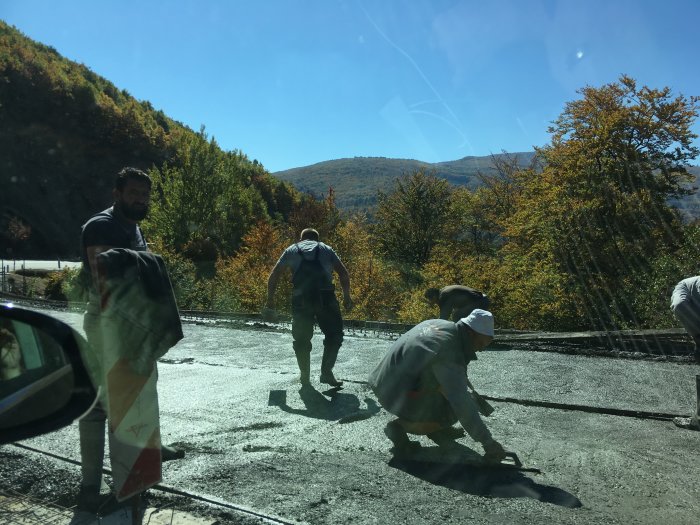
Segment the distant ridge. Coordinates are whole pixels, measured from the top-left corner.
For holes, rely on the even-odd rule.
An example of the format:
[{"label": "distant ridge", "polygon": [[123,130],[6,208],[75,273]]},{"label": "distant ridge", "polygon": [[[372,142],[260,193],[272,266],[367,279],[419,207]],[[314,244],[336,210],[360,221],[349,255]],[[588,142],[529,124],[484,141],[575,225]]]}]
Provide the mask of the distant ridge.
[{"label": "distant ridge", "polygon": [[476,176],[479,172],[487,174],[495,172],[493,159],[508,156],[517,158],[518,164],[527,167],[534,156],[535,152],[499,153],[492,156],[469,156],[458,160],[435,163],[431,163],[409,159],[395,159],[383,157],[357,157],[325,161],[308,166],[294,168],[273,173],[274,177],[292,183],[297,189],[320,196],[327,194],[330,187],[334,189],[337,206],[347,212],[370,210],[376,203],[377,190],[390,191],[397,178],[421,169],[447,180],[454,185],[475,188],[480,185]]},{"label": "distant ridge", "polygon": [[[421,169],[447,180],[457,186],[466,186],[475,190],[480,184],[476,174],[495,174],[494,160],[506,157],[514,157],[520,166],[528,166],[534,157],[535,152],[518,152],[497,154],[486,156],[469,156],[458,160],[435,163],[431,163],[409,159],[396,159],[381,157],[359,157],[338,159],[320,162],[312,165],[275,172],[272,176],[293,184],[298,190],[320,196],[327,195],[330,187],[334,190],[337,205],[343,212],[350,213],[364,211],[371,213],[377,201],[377,190],[390,191],[398,178]],[[696,192],[679,200],[671,200],[672,204],[679,208],[685,220],[693,220],[700,219],[700,198]],[[700,186],[700,166],[691,166],[688,171],[695,176],[695,187]]]}]

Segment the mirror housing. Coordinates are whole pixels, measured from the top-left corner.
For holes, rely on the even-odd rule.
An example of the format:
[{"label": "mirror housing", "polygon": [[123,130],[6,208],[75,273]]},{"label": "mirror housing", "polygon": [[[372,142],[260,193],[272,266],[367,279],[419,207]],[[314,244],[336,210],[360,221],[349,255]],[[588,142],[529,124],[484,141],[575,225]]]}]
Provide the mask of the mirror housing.
[{"label": "mirror housing", "polygon": [[[66,324],[48,315],[15,306],[11,304],[0,304],[0,344],[5,357],[4,362],[0,362],[0,444],[10,443],[47,433],[65,427],[84,414],[96,403],[97,395],[81,357],[81,349],[86,348],[87,343],[81,335]],[[19,354],[24,361],[23,371],[19,371]],[[26,364],[31,358],[31,370]],[[9,370],[14,364],[18,367]]]}]

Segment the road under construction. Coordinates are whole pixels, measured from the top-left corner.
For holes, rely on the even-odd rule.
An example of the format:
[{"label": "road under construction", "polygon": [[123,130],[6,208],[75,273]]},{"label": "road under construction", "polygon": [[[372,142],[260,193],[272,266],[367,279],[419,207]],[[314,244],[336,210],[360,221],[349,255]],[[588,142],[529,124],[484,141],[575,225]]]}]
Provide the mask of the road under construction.
[{"label": "road under construction", "polygon": [[[363,323],[349,324],[336,367],[337,375],[345,381],[343,389],[327,389],[318,383],[322,334],[314,335],[312,358],[312,390],[301,391],[287,324],[267,325],[253,319],[191,313],[185,315],[185,338],[160,361],[158,387],[163,441],[186,450],[184,460],[164,464],[162,486],[148,491],[156,501],[190,511],[220,523],[451,523],[696,523],[700,512],[700,485],[696,482],[700,433],[674,425],[673,418],[691,418],[697,411],[697,377],[700,367],[690,359],[688,344],[680,330],[632,333],[534,334],[501,332],[492,348],[469,366],[470,381],[497,409],[485,420],[496,438],[519,456],[528,471],[479,467],[480,446],[465,436],[447,451],[420,436],[421,452],[410,458],[394,458],[381,428],[393,417],[381,408],[366,383],[366,377],[403,327]],[[71,507],[78,491],[80,454],[75,424],[58,432],[0,448],[2,484],[27,495]],[[82,316],[74,312],[49,312],[80,330]]]}]

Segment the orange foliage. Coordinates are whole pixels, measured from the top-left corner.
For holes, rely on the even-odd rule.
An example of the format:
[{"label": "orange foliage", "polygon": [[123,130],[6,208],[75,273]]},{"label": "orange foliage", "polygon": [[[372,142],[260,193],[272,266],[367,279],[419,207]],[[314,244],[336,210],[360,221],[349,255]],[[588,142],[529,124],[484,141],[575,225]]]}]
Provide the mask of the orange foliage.
[{"label": "orange foliage", "polygon": [[350,273],[351,285],[351,295],[356,306],[349,316],[356,319],[393,320],[398,306],[400,285],[400,276],[398,272],[387,265],[376,253],[370,238],[365,220],[360,217],[355,217],[338,227],[333,243],[333,247]]},{"label": "orange foliage", "polygon": [[[283,251],[289,244],[288,240],[283,238],[278,229],[266,222],[259,222],[242,238],[242,246],[236,255],[232,257],[221,259],[217,262],[217,294],[234,297],[240,304],[241,309],[248,312],[258,312],[264,304],[267,291],[267,280],[271,270]],[[276,293],[276,303],[282,311],[289,308],[290,285],[286,279],[281,279]]]}]

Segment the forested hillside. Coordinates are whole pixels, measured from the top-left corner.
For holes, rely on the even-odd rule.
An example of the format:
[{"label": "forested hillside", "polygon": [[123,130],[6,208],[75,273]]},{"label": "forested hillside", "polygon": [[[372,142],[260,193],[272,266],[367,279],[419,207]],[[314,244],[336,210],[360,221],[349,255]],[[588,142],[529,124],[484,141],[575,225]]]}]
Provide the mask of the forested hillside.
[{"label": "forested hillside", "polygon": [[[334,188],[336,202],[339,208],[346,212],[357,212],[361,211],[373,213],[377,203],[377,191],[387,192],[393,189],[397,180],[405,175],[421,170],[446,180],[456,186],[465,186],[473,190],[482,185],[479,175],[492,176],[497,172],[496,163],[505,158],[515,161],[521,167],[528,167],[535,155],[534,151],[533,152],[503,153],[480,157],[466,157],[458,160],[438,163],[430,163],[406,159],[393,159],[381,157],[360,157],[332,160],[272,173],[275,177],[291,183],[299,190],[312,193],[319,196],[327,193],[330,187]],[[680,209],[686,219],[700,219],[700,198],[694,193],[670,202]],[[700,167],[694,166],[688,169],[695,176],[696,182],[700,177]]]},{"label": "forested hillside", "polygon": [[[0,245],[3,257],[77,257],[80,227],[90,215],[107,207],[111,202],[111,189],[115,172],[127,164],[147,170],[168,163],[177,166],[182,144],[193,141],[196,136],[206,139],[204,134],[198,134],[153,108],[149,102],[137,100],[85,66],[65,59],[52,48],[33,41],[0,20],[0,213]],[[253,185],[256,196],[267,204],[263,215],[274,215],[280,211],[275,195],[287,199],[293,190],[270,178],[261,165],[251,163],[242,152],[233,152],[244,184]]]},{"label": "forested hillside", "polygon": [[[387,192],[392,189],[397,178],[422,170],[444,179],[457,186],[466,186],[473,189],[480,185],[477,173],[492,174],[496,171],[490,156],[488,157],[467,157],[454,161],[431,163],[408,159],[393,159],[381,157],[360,157],[332,160],[273,173],[275,177],[292,183],[297,189],[320,195],[327,193],[330,186],[335,192],[337,205],[344,211],[362,211],[374,208],[377,202],[377,191]],[[522,166],[528,166],[535,152],[513,154]]]}]

